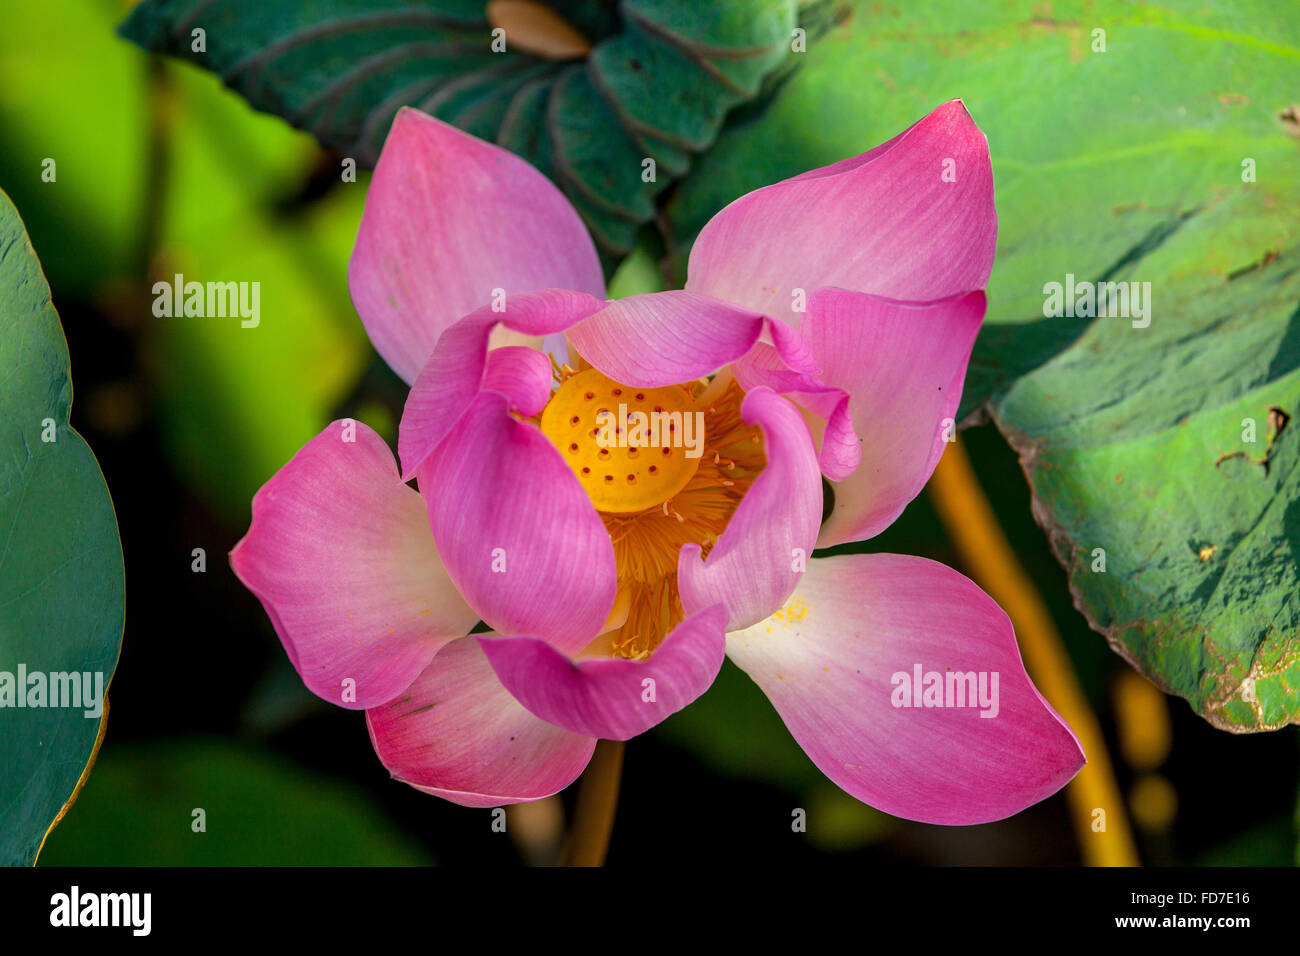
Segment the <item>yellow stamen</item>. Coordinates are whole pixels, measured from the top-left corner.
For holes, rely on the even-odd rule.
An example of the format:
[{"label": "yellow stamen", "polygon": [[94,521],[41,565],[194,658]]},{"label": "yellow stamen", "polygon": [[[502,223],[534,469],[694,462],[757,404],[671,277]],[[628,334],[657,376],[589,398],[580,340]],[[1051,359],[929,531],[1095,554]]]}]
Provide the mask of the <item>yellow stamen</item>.
[{"label": "yellow stamen", "polygon": [[[676,576],[678,554],[683,544],[697,543],[706,557],[725,529],[743,496],[766,464],[760,429],[744,424],[739,412],[744,393],[725,372],[712,380],[652,389],[621,385],[579,361],[580,371],[557,379],[561,385],[540,417],[540,427],[569,463],[598,510],[613,543],[618,577],[618,614],[611,616],[607,629],[584,653],[645,659],[683,617]],[[700,457],[688,458],[683,447],[603,447],[595,414],[605,408],[617,415],[619,402],[649,412],[703,413],[703,433],[697,436]],[[659,480],[649,481],[651,463]],[[628,472],[638,475],[636,482],[626,482]],[[619,427],[615,420],[604,438]],[[605,483],[606,473],[619,480]]]}]

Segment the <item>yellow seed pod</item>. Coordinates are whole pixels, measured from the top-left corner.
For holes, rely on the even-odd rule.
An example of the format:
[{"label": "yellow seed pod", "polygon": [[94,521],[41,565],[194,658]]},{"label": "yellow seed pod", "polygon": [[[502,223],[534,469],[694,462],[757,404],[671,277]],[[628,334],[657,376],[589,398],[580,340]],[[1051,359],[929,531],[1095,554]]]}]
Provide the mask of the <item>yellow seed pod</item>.
[{"label": "yellow seed pod", "polygon": [[658,506],[683,490],[695,475],[701,458],[690,456],[683,440],[683,430],[690,430],[697,448],[702,447],[704,436],[698,432],[702,416],[686,421],[697,412],[691,393],[681,385],[652,388],[637,388],[620,384],[592,367],[565,380],[541,414],[540,428],[561,453],[598,510],[611,513],[634,513]]}]

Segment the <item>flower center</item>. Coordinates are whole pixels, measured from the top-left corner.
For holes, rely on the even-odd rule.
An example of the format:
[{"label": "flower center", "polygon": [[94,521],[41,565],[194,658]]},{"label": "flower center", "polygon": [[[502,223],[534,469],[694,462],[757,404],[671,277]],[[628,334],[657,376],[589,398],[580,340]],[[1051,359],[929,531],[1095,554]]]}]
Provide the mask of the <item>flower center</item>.
[{"label": "flower center", "polygon": [[590,367],[567,378],[553,396],[540,417],[540,429],[559,450],[597,509],[610,514],[632,514],[660,505],[682,492],[697,474],[704,445],[704,413],[696,410],[694,396],[682,385],[653,388],[634,388],[619,383]]},{"label": "flower center", "polygon": [[761,429],[744,423],[740,411],[744,395],[728,369],[713,377],[660,388],[638,388],[617,383],[578,358],[579,370],[552,362],[556,389],[542,413],[533,419],[564,458],[595,506],[613,544],[619,593],[606,628],[583,652],[583,656],[645,659],[685,616],[677,586],[677,562],[682,545],[698,543],[706,557],[721,536],[744,495],[765,466]]}]

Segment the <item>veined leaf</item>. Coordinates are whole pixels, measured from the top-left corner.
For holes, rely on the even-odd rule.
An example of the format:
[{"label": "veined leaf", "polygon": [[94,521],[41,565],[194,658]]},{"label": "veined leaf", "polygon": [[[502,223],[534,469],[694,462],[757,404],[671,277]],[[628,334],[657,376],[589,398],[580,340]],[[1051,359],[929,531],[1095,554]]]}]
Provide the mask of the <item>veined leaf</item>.
[{"label": "veined leaf", "polygon": [[121,646],[124,616],[124,567],[116,520],[105,480],[86,442],[68,426],[72,394],[68,349],[50,291],[19,215],[6,194],[0,192],[0,457],[0,768],[0,865],[32,865],[45,836],[89,768],[106,713],[106,695]]},{"label": "veined leaf", "polygon": [[266,0],[144,0],[121,27],[124,35],[146,49],[181,56],[217,73],[255,107],[281,116],[362,165],[373,165],[398,108],[412,106],[515,149],[558,181],[588,222],[609,267],[633,249],[637,230],[654,217],[656,197],[715,139],[728,110],[757,96],[763,81],[789,58],[796,15],[795,0],[624,0],[619,5],[556,1],[548,7],[592,42],[587,58],[556,62],[533,54],[513,23],[497,28],[486,3],[462,0]]}]

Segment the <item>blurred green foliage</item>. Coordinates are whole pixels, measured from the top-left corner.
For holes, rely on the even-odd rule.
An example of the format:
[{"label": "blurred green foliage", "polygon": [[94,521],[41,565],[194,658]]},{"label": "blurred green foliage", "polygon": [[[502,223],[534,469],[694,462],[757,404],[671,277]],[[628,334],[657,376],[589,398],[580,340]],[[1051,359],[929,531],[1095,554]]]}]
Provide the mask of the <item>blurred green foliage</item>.
[{"label": "blurred green foliage", "polygon": [[[251,111],[213,78],[191,69],[149,65],[149,60],[114,34],[122,7],[105,0],[54,0],[16,6],[0,41],[0,175],[32,222],[33,241],[50,249],[51,282],[60,293],[100,305],[112,319],[138,331],[147,381],[178,469],[189,483],[232,517],[245,515],[253,492],[329,421],[331,411],[353,389],[370,350],[346,292],[346,265],[364,197],[366,180],[340,185],[319,202],[292,208],[323,154],[309,136]],[[243,329],[237,319],[176,317],[152,322],[137,285],[146,268],[153,278],[261,283],[261,324]],[[41,182],[41,160],[56,159],[57,181]]]},{"label": "blurred green foliage", "polygon": [[426,865],[432,862],[421,848],[405,837],[360,788],[308,771],[256,747],[212,739],[197,738],[163,743],[138,744],[105,749],[72,812],[48,839],[39,863],[46,866],[305,865],[360,866],[383,865]]}]

